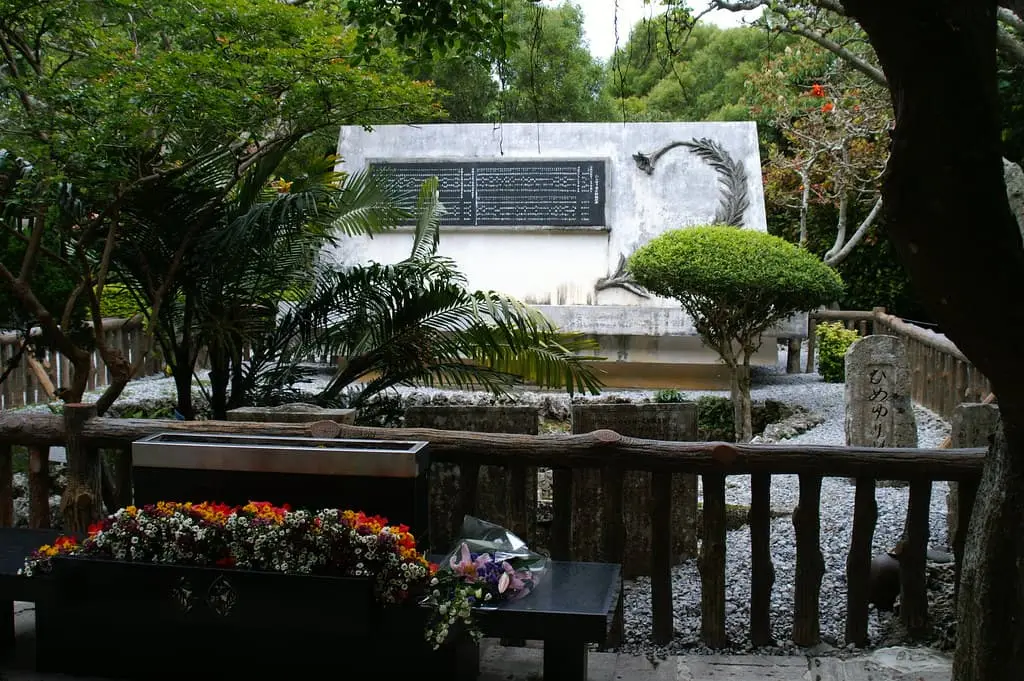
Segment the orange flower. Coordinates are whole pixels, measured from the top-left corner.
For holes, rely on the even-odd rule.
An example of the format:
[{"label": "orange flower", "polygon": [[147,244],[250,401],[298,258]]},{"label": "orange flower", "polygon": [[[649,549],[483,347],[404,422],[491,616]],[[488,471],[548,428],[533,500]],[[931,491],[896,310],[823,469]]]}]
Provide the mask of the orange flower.
[{"label": "orange flower", "polygon": [[822,112],[827,113],[831,112],[834,108],[834,104],[831,102],[826,102],[821,108]]},{"label": "orange flower", "polygon": [[825,97],[825,91],[822,85],[816,83],[812,85],[810,92],[811,95],[817,97]]}]

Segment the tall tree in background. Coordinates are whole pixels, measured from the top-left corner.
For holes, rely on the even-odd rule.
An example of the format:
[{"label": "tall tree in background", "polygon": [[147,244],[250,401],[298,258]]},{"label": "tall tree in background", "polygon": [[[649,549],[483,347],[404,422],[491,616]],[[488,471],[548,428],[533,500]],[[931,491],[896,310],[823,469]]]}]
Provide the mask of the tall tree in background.
[{"label": "tall tree in background", "polygon": [[494,43],[485,44],[469,58],[462,54],[442,55],[426,52],[412,58],[407,71],[415,78],[432,80],[442,92],[441,102],[445,111],[444,120],[455,122],[549,122],[609,120],[613,114],[612,102],[604,92],[605,74],[602,64],[590,54],[584,38],[582,11],[567,1],[556,7],[548,7],[526,0],[508,0],[502,29],[505,39],[500,44],[505,51],[496,51]]},{"label": "tall tree in background", "polygon": [[[860,71],[889,87],[895,116],[890,155],[882,185],[888,235],[923,299],[951,339],[991,381],[1001,411],[1002,429],[989,452],[968,534],[959,602],[958,641],[954,665],[954,681],[1011,681],[1024,669],[1024,498],[1024,370],[1018,339],[1024,331],[1024,300],[1016,293],[1024,280],[1024,248],[1019,227],[1009,205],[1004,181],[1003,134],[999,102],[998,57],[1024,63],[1020,39],[1022,3],[987,0],[969,3],[947,1],[890,3],[879,0],[818,0],[813,3],[770,3],[772,11],[786,22],[784,27],[842,56],[846,47],[816,28],[810,17],[850,15],[866,31],[881,68],[862,60],[849,59]],[[768,2],[733,3],[716,0],[715,5],[745,10]]]},{"label": "tall tree in background", "polygon": [[612,113],[611,101],[603,94],[604,68],[590,53],[584,39],[582,10],[567,1],[552,9],[521,2],[510,3],[509,21],[516,29],[518,42],[499,71],[505,89],[499,102],[501,119],[508,122],[559,122],[608,120]]},{"label": "tall tree in background", "polygon": [[[61,387],[65,402],[81,402],[91,371],[90,344],[95,344],[112,378],[95,408],[102,414],[144,362],[148,349],[130,362],[122,350],[107,343],[101,310],[102,291],[110,276],[116,244],[135,239],[129,208],[198,184],[209,192],[206,201],[181,217],[173,246],[142,275],[153,315],[146,334],[149,343],[187,254],[216,217],[213,207],[222,199],[260,186],[256,170],[317,130],[347,122],[373,122],[430,109],[432,90],[402,76],[393,55],[379,54],[371,67],[352,64],[355,35],[328,12],[269,0],[205,0],[201,4],[176,0],[140,4],[118,0],[0,0],[0,112],[0,145],[14,161],[4,168],[6,180],[0,195],[0,230],[26,246],[17,268],[0,259],[0,281],[41,328],[46,341],[73,365],[68,383]],[[66,528],[82,532],[101,513],[99,460],[90,453],[69,445],[69,483],[61,504]],[[49,259],[72,277],[73,293],[60,309],[51,309],[36,292],[40,260]],[[78,301],[84,301],[92,329],[86,340],[74,336],[72,318]],[[204,182],[215,169],[219,182]]]},{"label": "tall tree in background", "polygon": [[609,95],[615,99],[615,117],[627,120],[749,120],[749,106],[744,102],[746,81],[761,70],[772,54],[780,54],[787,44],[794,42],[790,37],[779,38],[762,29],[747,27],[724,29],[704,24],[671,20],[671,15],[660,15],[639,21],[631,31],[627,42],[615,52],[608,66],[607,87]]},{"label": "tall tree in background", "polygon": [[[881,211],[879,179],[887,157],[887,136],[891,121],[891,110],[886,91],[828,51],[807,44],[786,47],[780,56],[771,60],[747,81],[747,97],[752,115],[766,122],[778,132],[778,139],[767,143],[764,176],[767,203],[795,209],[799,212],[798,244],[808,246],[810,209],[813,204],[835,206],[837,216],[832,243],[823,256],[825,262],[834,266],[843,261],[868,233]],[[852,217],[859,204],[865,216],[854,231],[850,229]]]}]

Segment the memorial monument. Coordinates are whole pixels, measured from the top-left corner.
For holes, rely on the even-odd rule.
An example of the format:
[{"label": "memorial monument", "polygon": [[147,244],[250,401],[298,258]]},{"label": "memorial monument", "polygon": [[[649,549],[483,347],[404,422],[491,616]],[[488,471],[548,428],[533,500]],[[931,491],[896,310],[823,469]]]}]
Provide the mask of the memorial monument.
[{"label": "memorial monument", "polygon": [[[728,378],[715,353],[703,347],[691,321],[674,301],[654,296],[631,281],[624,267],[632,251],[667,230],[722,221],[746,229],[767,231],[756,127],[753,122],[727,123],[597,123],[388,125],[366,130],[355,125],[342,128],[339,141],[340,171],[372,170],[392,192],[412,202],[424,178],[439,177],[440,198],[445,207],[439,253],[455,260],[473,288],[501,291],[537,307],[562,328],[591,335],[599,341],[605,385],[628,387],[726,387]],[[330,253],[336,262],[394,262],[408,255],[412,225],[376,237],[347,239]],[[775,365],[777,358],[775,337],[765,338],[754,363]],[[800,315],[774,334],[781,337],[806,336],[806,317]]]}]

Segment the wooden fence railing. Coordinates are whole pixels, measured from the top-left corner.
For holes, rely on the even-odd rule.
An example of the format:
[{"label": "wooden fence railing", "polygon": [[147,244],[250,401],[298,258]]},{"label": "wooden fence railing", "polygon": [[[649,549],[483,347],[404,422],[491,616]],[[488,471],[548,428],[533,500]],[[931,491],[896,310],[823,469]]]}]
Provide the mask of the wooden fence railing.
[{"label": "wooden fence railing", "polygon": [[[134,439],[159,432],[188,431],[429,441],[431,461],[453,463],[459,466],[459,511],[472,514],[477,507],[477,482],[481,465],[550,467],[554,472],[550,552],[555,559],[572,559],[573,473],[575,469],[600,469],[608,523],[603,560],[622,562],[622,475],[628,471],[651,471],[652,506],[649,513],[653,547],[651,562],[653,640],[666,644],[673,636],[671,533],[671,473],[699,474],[703,483],[703,549],[700,561],[702,600],[702,639],[712,648],[726,645],[726,477],[751,474],[752,501],[749,514],[752,558],[751,591],[751,644],[764,645],[772,641],[771,593],[774,573],[770,549],[770,491],[772,474],[799,475],[799,504],[793,515],[797,550],[792,640],[799,645],[811,646],[820,640],[819,599],[824,566],[820,545],[820,495],[823,477],[856,478],[855,506],[852,510],[853,537],[846,568],[848,586],[845,640],[860,646],[868,642],[869,576],[876,517],[875,480],[910,480],[906,541],[900,563],[902,591],[900,616],[911,635],[922,633],[927,623],[926,562],[931,484],[934,480],[958,481],[960,493],[955,555],[959,562],[985,454],[985,449],[892,449],[783,445],[739,445],[717,442],[674,442],[626,438],[606,429],[579,435],[519,435],[419,429],[362,428],[324,421],[302,424],[92,418],[80,426],[79,436],[87,447],[104,447],[127,451]],[[0,414],[0,521],[9,526],[12,519],[11,478],[11,445],[29,445],[34,461],[30,471],[32,495],[45,494],[47,448],[67,441],[62,417],[48,414]],[[32,525],[41,526],[47,522],[45,499],[32,501]]]},{"label": "wooden fence railing", "polygon": [[982,402],[991,391],[990,382],[951,341],[943,335],[904,321],[900,318],[886,313],[883,307],[869,311],[836,311],[826,310],[813,312],[809,314],[807,372],[815,371],[816,326],[820,322],[843,322],[846,328],[858,331],[859,335],[886,334],[903,338],[907,347],[911,372],[912,400],[949,419],[957,405],[967,402]]},{"label": "wooden fence railing", "polygon": [[[17,364],[0,386],[0,409],[9,409],[32,404],[44,403],[53,399],[53,390],[70,382],[71,363],[59,353],[46,350],[39,359],[28,349],[23,349],[24,335],[12,332],[0,333],[0,375],[12,361]],[[104,334],[108,346],[120,348],[132,363],[143,350],[145,341],[140,317],[129,319],[104,319]],[[89,391],[109,385],[109,373],[98,351],[93,351],[91,358],[92,369],[87,387]],[[148,359],[140,375],[158,374],[164,367],[160,359],[154,356]],[[31,337],[38,338],[41,334],[38,327],[31,331]]]}]

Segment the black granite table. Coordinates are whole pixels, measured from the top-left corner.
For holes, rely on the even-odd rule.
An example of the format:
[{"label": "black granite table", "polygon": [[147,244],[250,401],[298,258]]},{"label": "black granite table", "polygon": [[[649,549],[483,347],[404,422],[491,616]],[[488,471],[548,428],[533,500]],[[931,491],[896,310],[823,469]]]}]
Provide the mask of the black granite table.
[{"label": "black granite table", "polygon": [[545,680],[585,681],[587,677],[587,644],[592,643],[607,644],[621,598],[621,568],[620,564],[553,561],[534,591],[522,598],[474,609],[475,619],[485,636],[513,639],[541,640],[544,644],[543,663]]}]

